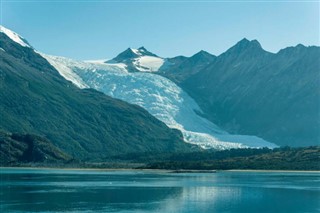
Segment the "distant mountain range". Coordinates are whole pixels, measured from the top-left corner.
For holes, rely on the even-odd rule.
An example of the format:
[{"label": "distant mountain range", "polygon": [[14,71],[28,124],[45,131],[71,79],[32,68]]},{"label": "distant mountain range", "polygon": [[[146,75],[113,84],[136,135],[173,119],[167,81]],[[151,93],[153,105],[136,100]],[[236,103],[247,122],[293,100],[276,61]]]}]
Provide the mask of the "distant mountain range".
[{"label": "distant mountain range", "polygon": [[[108,95],[142,107],[158,119],[164,122],[168,127],[177,129],[181,131],[186,142],[199,145],[203,148],[227,149],[234,148],[257,147],[276,147],[276,145],[254,136],[240,135],[231,135],[208,120],[202,117],[202,111],[195,101],[177,85],[168,79],[157,74],[166,67],[174,66],[174,62],[159,57],[143,48],[135,49],[129,48],[113,59],[106,62],[84,62],[56,56],[42,55],[45,58],[58,70],[60,74],[80,87],[87,87],[95,89]],[[161,66],[158,65],[161,60]]]},{"label": "distant mountain range", "polygon": [[67,156],[77,156],[82,159],[101,159],[107,156],[135,152],[182,152],[197,149],[191,145],[195,144],[205,149],[209,148],[222,149],[256,147],[297,146],[320,145],[320,61],[320,47],[307,47],[300,45],[283,49],[275,54],[263,50],[258,41],[243,39],[224,53],[218,56],[202,51],[190,57],[180,56],[169,58],[160,57],[143,47],[137,49],[129,48],[111,60],[97,61],[79,61],[57,56],[52,56],[35,51],[27,41],[17,34],[1,26],[0,35],[0,96],[2,100],[0,104],[1,118],[0,129],[9,132],[17,132],[25,134],[37,134],[48,139]]},{"label": "distant mountain range", "polygon": [[[207,118],[231,133],[256,135],[279,145],[301,146],[320,145],[320,48],[315,46],[306,47],[300,44],[294,47],[289,47],[281,50],[276,54],[265,51],[256,40],[251,41],[243,39],[224,53],[216,57],[201,57],[209,63],[199,69],[195,68],[204,64],[203,62],[191,64],[195,56],[184,60],[179,65],[163,72],[162,74],[173,80],[194,98],[204,112]],[[183,67],[184,62],[190,64]]]}]

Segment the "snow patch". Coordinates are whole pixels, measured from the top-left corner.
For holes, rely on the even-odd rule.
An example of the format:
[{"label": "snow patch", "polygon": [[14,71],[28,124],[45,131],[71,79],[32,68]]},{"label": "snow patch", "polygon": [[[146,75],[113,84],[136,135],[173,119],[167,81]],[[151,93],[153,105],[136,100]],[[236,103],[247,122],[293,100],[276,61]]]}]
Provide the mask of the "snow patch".
[{"label": "snow patch", "polygon": [[[117,67],[123,71],[125,70],[126,72],[127,65],[123,63],[107,63],[108,59],[102,59],[98,60],[89,60],[83,61],[87,63],[92,64],[92,66],[94,66],[105,67],[102,69],[106,69],[112,67]],[[78,64],[82,62],[78,61]]]},{"label": "snow patch", "polygon": [[31,47],[26,41],[25,39],[16,33],[0,25],[0,32],[6,34],[10,39],[19,44],[22,46],[27,47]]},{"label": "snow patch", "polygon": [[161,58],[152,56],[141,56],[133,61],[133,63],[138,70],[144,72],[154,72],[158,71],[161,66],[163,65],[165,60]]},{"label": "snow patch", "polygon": [[86,60],[83,62],[91,63],[102,64],[109,60],[110,59],[98,59],[96,60]]},{"label": "snow patch", "polygon": [[141,56],[142,55],[140,51],[137,49],[130,48],[132,52],[134,52],[136,55]]}]

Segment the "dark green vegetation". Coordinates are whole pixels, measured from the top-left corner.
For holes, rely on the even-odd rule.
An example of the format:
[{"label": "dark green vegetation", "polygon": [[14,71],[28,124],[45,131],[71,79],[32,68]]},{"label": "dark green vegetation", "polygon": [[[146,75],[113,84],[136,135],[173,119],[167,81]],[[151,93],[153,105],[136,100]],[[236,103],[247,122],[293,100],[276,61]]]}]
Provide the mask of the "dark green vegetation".
[{"label": "dark green vegetation", "polygon": [[279,145],[299,146],[320,145],[320,48],[315,46],[307,47],[300,45],[283,49],[276,54],[265,51],[256,40],[250,41],[243,39],[224,53],[216,57],[206,54],[191,58],[182,57],[170,59],[177,62],[175,66],[171,66],[169,70],[163,70],[162,74],[173,80],[192,96],[204,111],[206,117],[221,127],[232,133],[255,135]]},{"label": "dark green vegetation", "polygon": [[199,170],[203,171],[208,170],[220,170],[241,169],[264,170],[320,170],[320,146],[298,148],[284,147],[271,150],[267,148],[259,149],[235,149],[220,151],[208,150],[174,153],[154,151],[148,152],[139,152],[117,155],[110,155],[103,159],[96,161],[86,161],[82,160],[77,156],[71,156],[62,151],[45,138],[36,135],[11,133],[0,131],[0,166],[6,166],[47,167],[74,168],[98,168],[102,169],[106,168],[149,169],[184,170]]},{"label": "dark green vegetation", "polygon": [[[163,123],[153,117],[145,110],[140,107],[112,98],[94,90],[88,89],[79,89],[59,75],[57,71],[43,58],[31,48],[23,47],[12,41],[5,34],[0,33],[0,56],[0,129],[9,132],[17,132],[21,134],[37,135],[50,141],[55,146],[68,155],[78,159],[87,160],[98,160],[110,155],[120,154],[132,152],[169,152],[189,150],[190,146],[183,142],[182,135],[179,131],[170,129]],[[12,138],[5,143],[12,140],[20,141]]]},{"label": "dark green vegetation", "polygon": [[[272,150],[270,149],[235,149],[223,151],[211,152],[197,152],[186,154],[186,153],[167,155],[160,155],[156,158],[162,160],[154,160],[148,159],[148,161],[142,160],[146,162],[151,162],[144,168],[153,169],[162,169],[177,170],[181,169],[192,170],[220,170],[241,169],[274,170],[320,170],[320,147],[312,147],[296,148],[285,147]],[[141,160],[148,157],[144,156]]]},{"label": "dark green vegetation", "polygon": [[58,148],[54,146],[51,142],[44,138],[39,136],[27,134],[8,133],[4,131],[0,131],[0,165],[2,166],[15,165],[19,163],[41,162],[49,164],[54,163],[65,163],[73,159],[70,156],[63,152]]}]

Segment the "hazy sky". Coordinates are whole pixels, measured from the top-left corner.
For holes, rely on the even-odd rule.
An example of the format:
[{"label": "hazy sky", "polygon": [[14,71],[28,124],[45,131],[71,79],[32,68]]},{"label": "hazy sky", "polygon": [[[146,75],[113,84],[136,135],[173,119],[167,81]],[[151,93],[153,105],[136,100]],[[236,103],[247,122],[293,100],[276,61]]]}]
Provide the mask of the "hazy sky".
[{"label": "hazy sky", "polygon": [[92,59],[111,58],[129,47],[137,48],[143,45],[152,52],[164,57],[183,55],[189,56],[203,49],[215,55],[219,55],[244,37],[250,39],[257,39],[266,50],[274,52],[287,46],[294,46],[300,43],[307,45],[319,45],[319,1],[300,2],[288,1],[218,1],[153,1],[58,1],[29,1],[1,0],[1,24],[25,37],[33,47],[40,51],[50,54],[64,56],[79,59]]}]

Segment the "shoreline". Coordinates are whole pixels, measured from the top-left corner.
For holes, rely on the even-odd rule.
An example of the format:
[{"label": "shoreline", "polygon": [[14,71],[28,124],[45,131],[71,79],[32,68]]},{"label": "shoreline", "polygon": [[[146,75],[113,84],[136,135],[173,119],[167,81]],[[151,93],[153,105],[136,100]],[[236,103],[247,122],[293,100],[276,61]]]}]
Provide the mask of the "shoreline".
[{"label": "shoreline", "polygon": [[245,170],[241,169],[223,170],[189,170],[179,169],[175,170],[157,169],[148,169],[126,168],[79,168],[47,167],[29,167],[25,166],[19,167],[6,167],[0,166],[0,170],[5,169],[19,170],[20,169],[31,170],[35,170],[39,169],[44,170],[60,170],[81,171],[134,171],[151,172],[155,172],[176,173],[209,173],[230,172],[244,172],[261,173],[265,172],[280,173],[320,173],[320,171],[318,170],[261,170],[259,169],[255,170],[251,169]]},{"label": "shoreline", "polygon": [[235,172],[271,172],[275,173],[279,172],[284,173],[320,173],[320,171],[318,170],[263,170],[259,169],[255,170],[251,169],[246,170],[238,169],[233,169],[231,170],[221,170],[219,171]]},{"label": "shoreline", "polygon": [[156,169],[144,169],[126,168],[79,168],[55,167],[29,167],[23,166],[25,167],[0,167],[0,170],[5,169],[20,170],[18,169],[33,170],[38,170],[36,169],[43,170],[61,170],[78,171],[144,171],[163,172],[173,172],[174,170]]}]

